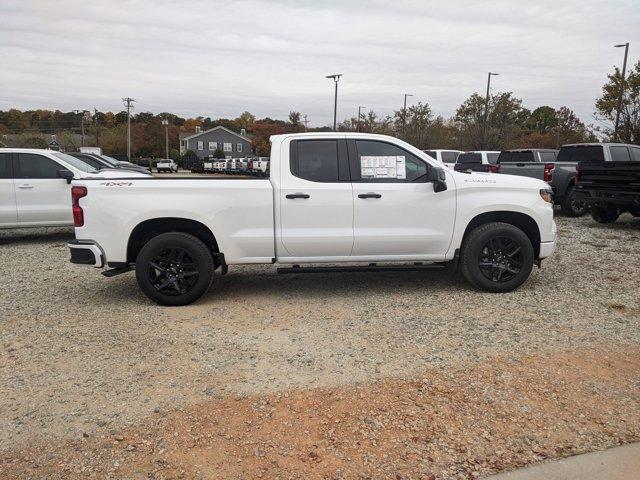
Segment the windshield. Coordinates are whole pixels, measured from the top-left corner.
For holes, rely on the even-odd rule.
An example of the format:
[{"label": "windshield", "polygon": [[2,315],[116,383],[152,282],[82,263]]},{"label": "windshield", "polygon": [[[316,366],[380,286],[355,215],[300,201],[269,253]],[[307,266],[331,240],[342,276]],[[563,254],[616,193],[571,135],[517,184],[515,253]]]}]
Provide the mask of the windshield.
[{"label": "windshield", "polygon": [[104,159],[104,160],[112,166],[114,167],[118,166],[118,161],[115,159],[111,157],[104,155],[100,155],[100,158]]},{"label": "windshield", "polygon": [[561,147],[557,157],[557,162],[566,161],[578,162],[581,161],[604,161],[604,155],[602,146],[595,146],[565,146]]},{"label": "windshield", "polygon": [[87,163],[77,158],[71,156],[64,153],[58,152],[51,152],[53,155],[62,160],[66,163],[81,171],[88,173],[96,173],[99,171]]}]

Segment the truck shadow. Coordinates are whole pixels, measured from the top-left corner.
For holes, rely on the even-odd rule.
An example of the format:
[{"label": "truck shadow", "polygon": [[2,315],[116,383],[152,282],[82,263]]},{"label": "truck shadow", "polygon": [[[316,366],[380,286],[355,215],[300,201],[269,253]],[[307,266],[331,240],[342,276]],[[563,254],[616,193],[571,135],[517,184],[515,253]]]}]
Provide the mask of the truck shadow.
[{"label": "truck shadow", "polygon": [[59,243],[63,243],[74,238],[74,231],[73,227],[48,227],[44,228],[38,227],[36,228],[27,228],[5,229],[0,230],[0,245],[8,244]]}]

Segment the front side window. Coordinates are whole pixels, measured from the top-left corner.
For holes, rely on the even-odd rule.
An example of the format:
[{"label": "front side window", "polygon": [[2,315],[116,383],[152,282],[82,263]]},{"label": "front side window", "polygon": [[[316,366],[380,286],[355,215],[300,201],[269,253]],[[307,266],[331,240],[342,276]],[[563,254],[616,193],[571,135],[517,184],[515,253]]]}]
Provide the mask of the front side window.
[{"label": "front side window", "polygon": [[355,140],[357,155],[362,182],[373,183],[399,183],[426,180],[428,164],[414,155],[395,145],[386,142],[366,140]]},{"label": "front side window", "polygon": [[634,161],[640,161],[640,147],[630,147],[632,159]]},{"label": "front side window", "polygon": [[223,146],[223,150],[226,152],[231,152],[232,150],[232,143],[224,143]]},{"label": "front side window", "polygon": [[293,148],[296,148],[297,153],[292,161],[291,169],[293,174],[298,177],[307,180],[317,182],[337,182],[339,178],[338,145],[338,140],[301,140],[296,142]]},{"label": "front side window", "polygon": [[432,158],[437,160],[437,153],[436,151],[428,150],[424,150],[424,152]]},{"label": "front side window", "polygon": [[0,153],[0,178],[5,179],[9,178],[13,178],[12,169],[11,158],[11,154],[7,153]]},{"label": "front side window", "polygon": [[202,141],[198,141],[197,144],[197,149],[200,151],[204,150],[204,142]]},{"label": "front side window", "polygon": [[455,163],[457,158],[458,154],[457,152],[442,152],[441,154],[442,158],[442,162],[447,163]]},{"label": "front side window", "polygon": [[58,171],[64,169],[64,167],[51,159],[37,154],[20,153],[18,156],[18,171],[16,177],[20,178],[39,179],[44,179],[59,178]]},{"label": "front side window", "polygon": [[242,143],[237,143],[237,152],[241,152],[243,151],[243,147]]},{"label": "front side window", "polygon": [[89,173],[97,173],[98,169],[80,159],[77,158],[62,152],[51,152],[52,155],[60,159],[76,168],[81,171]]},{"label": "front side window", "polygon": [[630,161],[629,151],[628,151],[627,147],[621,146],[611,146],[610,148],[611,156],[613,161]]}]

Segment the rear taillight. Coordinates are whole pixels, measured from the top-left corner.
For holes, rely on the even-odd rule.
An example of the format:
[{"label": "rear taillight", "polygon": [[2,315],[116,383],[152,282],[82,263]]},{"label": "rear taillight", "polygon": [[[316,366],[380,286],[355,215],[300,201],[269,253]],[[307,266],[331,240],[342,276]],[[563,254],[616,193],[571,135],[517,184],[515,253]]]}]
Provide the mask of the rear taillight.
[{"label": "rear taillight", "polygon": [[499,173],[500,169],[500,165],[489,164],[488,167],[488,171],[491,173]]},{"label": "rear taillight", "polygon": [[544,166],[544,171],[543,180],[546,182],[551,182],[552,178],[552,172],[555,166],[553,163],[546,163]]},{"label": "rear taillight", "polygon": [[75,227],[80,227],[84,225],[84,214],[82,209],[79,204],[79,199],[87,195],[87,188],[83,186],[73,186],[71,189],[72,202],[72,206],[74,222]]}]

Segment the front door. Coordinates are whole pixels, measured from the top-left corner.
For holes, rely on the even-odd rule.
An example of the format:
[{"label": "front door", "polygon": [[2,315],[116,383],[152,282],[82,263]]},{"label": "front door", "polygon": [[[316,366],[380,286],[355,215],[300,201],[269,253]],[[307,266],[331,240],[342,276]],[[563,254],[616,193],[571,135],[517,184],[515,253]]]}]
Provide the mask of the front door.
[{"label": "front door", "polygon": [[18,224],[35,225],[41,224],[52,225],[58,224],[63,225],[73,223],[70,188],[65,179],[59,177],[58,171],[66,168],[52,159],[42,155],[27,153],[20,153],[13,156],[18,158],[14,163],[16,204],[18,213]]},{"label": "front door", "polygon": [[401,259],[403,257],[430,260],[442,259],[449,248],[453,232],[455,216],[455,188],[439,192],[434,191],[433,184],[426,181],[428,168],[434,168],[420,158],[397,146],[384,141],[362,140],[350,140],[349,154],[352,164],[354,211],[354,244],[352,256],[375,256]]},{"label": "front door", "polygon": [[280,173],[280,243],[284,250],[277,253],[279,257],[305,258],[318,257],[348,257],[351,253],[353,242],[353,197],[349,174],[345,139],[334,138],[317,140],[294,140],[289,143],[288,152],[282,152],[283,161]]},{"label": "front door", "polygon": [[0,226],[14,226],[17,222],[17,214],[16,205],[14,184],[12,162],[12,153],[0,153]]}]

